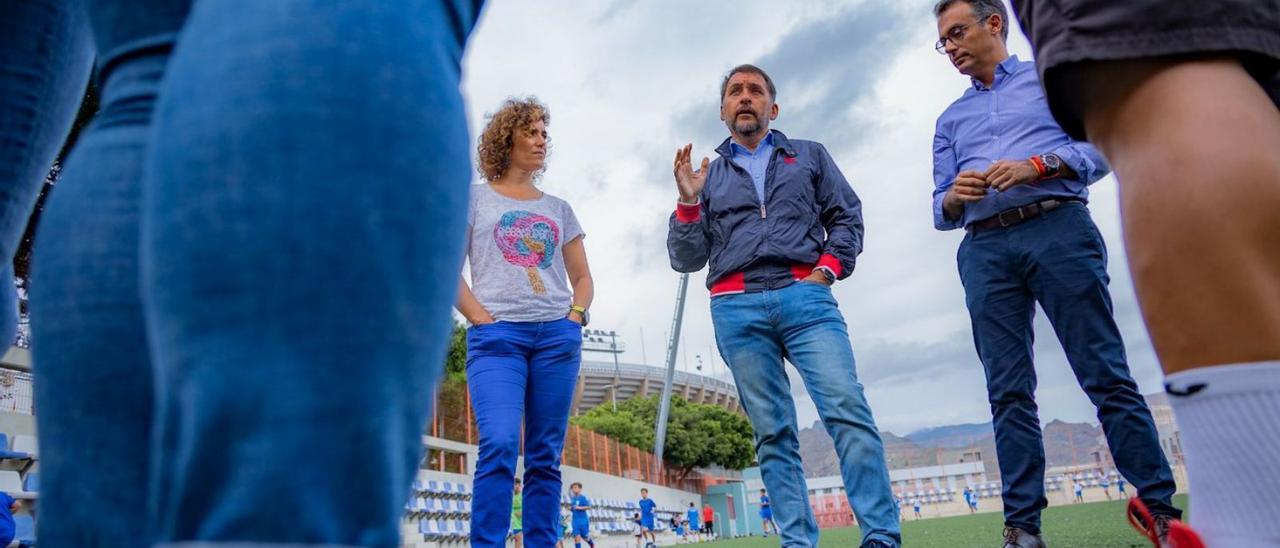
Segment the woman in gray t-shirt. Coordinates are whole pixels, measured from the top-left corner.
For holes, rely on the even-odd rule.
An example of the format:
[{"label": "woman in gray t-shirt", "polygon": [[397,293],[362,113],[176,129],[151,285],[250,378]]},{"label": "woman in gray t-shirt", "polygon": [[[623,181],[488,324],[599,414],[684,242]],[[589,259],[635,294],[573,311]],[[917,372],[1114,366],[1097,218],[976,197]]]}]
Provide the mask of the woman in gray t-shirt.
[{"label": "woman in gray t-shirt", "polygon": [[540,191],[534,183],[546,168],[548,110],[534,98],[508,100],[490,119],[478,143],[479,171],[487,183],[472,187],[467,245],[471,282],[461,281],[457,308],[472,325],[467,334],[467,380],[480,434],[479,453],[474,482],[474,500],[485,502],[472,507],[471,546],[502,547],[510,529],[513,481],[524,421],[524,452],[523,536],[530,547],[555,545],[561,487],[559,468],[570,406],[581,359],[582,330],[594,292],[583,244],[584,234],[571,207],[565,201]]}]

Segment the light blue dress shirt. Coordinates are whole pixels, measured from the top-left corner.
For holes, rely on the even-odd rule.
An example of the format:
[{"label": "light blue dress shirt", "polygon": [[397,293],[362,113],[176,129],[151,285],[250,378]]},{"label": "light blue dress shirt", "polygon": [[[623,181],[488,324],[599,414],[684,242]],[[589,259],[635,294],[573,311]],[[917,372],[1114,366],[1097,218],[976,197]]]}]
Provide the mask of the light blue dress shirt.
[{"label": "light blue dress shirt", "polygon": [[[1111,171],[1099,152],[1088,143],[1073,141],[1059,126],[1050,113],[1033,63],[1020,61],[1015,55],[998,64],[992,86],[986,89],[978,80],[938,118],[933,146],[934,170],[933,216],[936,229],[949,231],[992,216],[1005,210],[1052,198],[1073,198],[1088,200],[1088,186]],[[960,171],[970,170],[984,172],[995,162],[1001,160],[1027,160],[1034,155],[1054,153],[1077,174],[1077,179],[1057,178],[1019,185],[1002,192],[988,189],[988,195],[980,201],[966,204],[962,219],[948,220],[943,214],[942,199]]]},{"label": "light blue dress shirt", "polygon": [[750,175],[754,184],[760,202],[764,203],[764,186],[767,169],[774,150],[774,148],[771,130],[758,145],[754,151],[749,150],[731,139],[732,161],[747,171]]}]

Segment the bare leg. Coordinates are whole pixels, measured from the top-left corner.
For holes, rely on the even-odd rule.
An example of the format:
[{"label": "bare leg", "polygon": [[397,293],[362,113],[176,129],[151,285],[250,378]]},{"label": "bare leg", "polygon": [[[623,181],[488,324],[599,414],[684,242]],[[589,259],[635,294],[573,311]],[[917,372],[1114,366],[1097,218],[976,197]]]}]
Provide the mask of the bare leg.
[{"label": "bare leg", "polygon": [[1182,429],[1182,441],[1198,509],[1192,521],[1210,546],[1271,546],[1280,541],[1275,509],[1280,506],[1280,478],[1269,472],[1280,444],[1280,359],[1280,154],[1280,110],[1236,60],[1220,58],[1103,63],[1083,69],[1082,94],[1087,135],[1110,161],[1120,181],[1124,227],[1130,266],[1145,320],[1165,372],[1172,405]]},{"label": "bare leg", "polygon": [[1131,271],[1149,332],[1166,374],[1204,366],[1280,359],[1280,154],[1280,112],[1256,81],[1233,59],[1188,60],[1160,60],[1102,63],[1088,70],[1084,92],[1088,138],[1107,156],[1120,181],[1124,230]]}]

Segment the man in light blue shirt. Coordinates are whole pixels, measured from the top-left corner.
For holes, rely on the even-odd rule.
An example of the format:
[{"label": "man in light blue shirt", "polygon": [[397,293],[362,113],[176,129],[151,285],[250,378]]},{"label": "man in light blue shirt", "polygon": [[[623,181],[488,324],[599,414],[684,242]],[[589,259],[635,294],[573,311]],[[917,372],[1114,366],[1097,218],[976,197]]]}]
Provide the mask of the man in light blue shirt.
[{"label": "man in light blue shirt", "polygon": [[1036,383],[1032,351],[1034,307],[1039,303],[1051,322],[1078,381],[1094,405],[1118,468],[1132,480],[1153,514],[1179,518],[1181,512],[1170,503],[1176,485],[1159,444],[1153,420],[1127,367],[1124,343],[1112,315],[1105,245],[1086,207],[1089,185],[1110,171],[1093,146],[1072,140],[1058,125],[1049,111],[1033,64],[1008,55],[1006,44],[1008,16],[1002,0],[942,0],[935,5],[940,41],[935,45],[972,84],[938,119],[934,141],[933,223],[940,231],[964,227],[967,233],[956,256],[971,318],[975,346],[985,370],[999,464],[1004,487],[1005,548],[1042,548],[1040,515],[1047,502],[1044,491],[1045,461],[1042,434],[1034,396]]},{"label": "man in light blue shirt", "polygon": [[754,185],[757,196],[763,204],[765,200],[764,191],[766,174],[774,149],[772,132],[768,132],[755,149],[751,150],[735,141],[730,141],[733,162],[748,172]]}]

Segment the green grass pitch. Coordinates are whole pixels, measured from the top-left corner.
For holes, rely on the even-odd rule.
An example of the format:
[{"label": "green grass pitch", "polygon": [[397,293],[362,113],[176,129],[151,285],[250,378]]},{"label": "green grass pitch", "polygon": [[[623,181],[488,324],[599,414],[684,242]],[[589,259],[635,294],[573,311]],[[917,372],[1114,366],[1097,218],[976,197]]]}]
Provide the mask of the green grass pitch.
[{"label": "green grass pitch", "polygon": [[[1151,546],[1148,542],[1130,527],[1126,518],[1124,501],[1109,501],[1047,508],[1042,517],[1043,537],[1050,548],[1122,548]],[[985,512],[973,515],[918,520],[908,519],[902,524],[904,548],[999,548],[1004,519],[1000,512]],[[820,544],[824,547],[857,547],[860,536],[856,527],[822,530]],[[779,545],[777,537],[763,538],[755,537],[700,544],[708,548],[758,548],[775,547]],[[1187,509],[1187,495],[1178,495],[1174,502],[1180,508]]]}]

